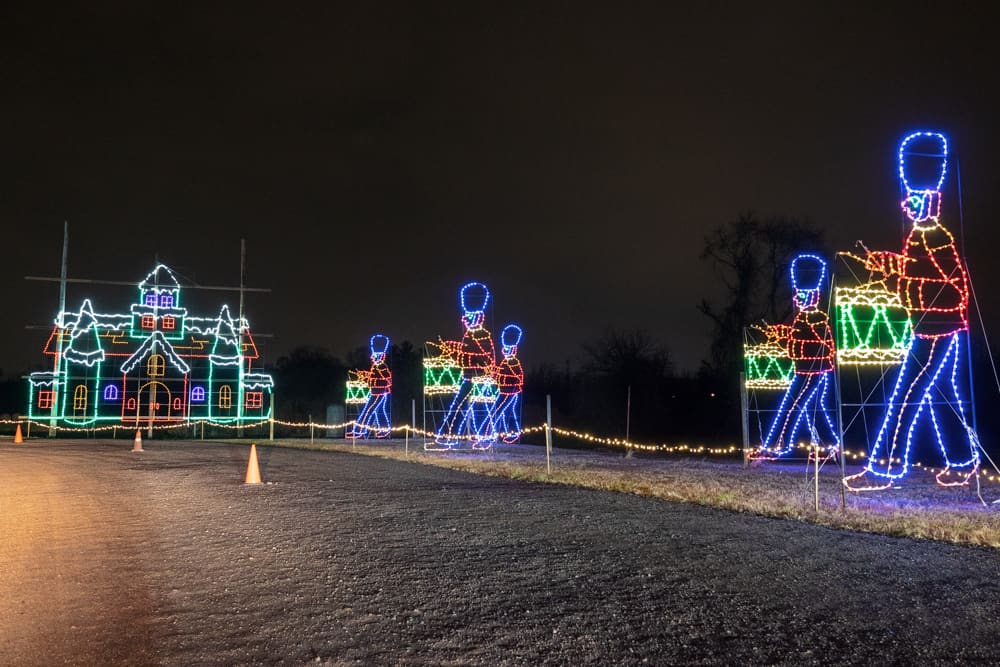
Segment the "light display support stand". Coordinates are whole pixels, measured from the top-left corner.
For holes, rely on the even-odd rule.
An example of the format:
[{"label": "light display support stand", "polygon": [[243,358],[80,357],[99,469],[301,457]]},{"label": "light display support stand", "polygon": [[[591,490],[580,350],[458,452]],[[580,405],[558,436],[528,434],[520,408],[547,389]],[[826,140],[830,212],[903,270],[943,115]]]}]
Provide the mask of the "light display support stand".
[{"label": "light display support stand", "polygon": [[817,441],[814,445],[814,503],[815,511],[818,513],[820,509],[819,496],[819,469],[820,447],[819,443]]},{"label": "light display support stand", "polygon": [[[65,312],[67,274],[68,238],[68,221],[64,221],[64,235],[61,262],[59,300],[59,313]],[[48,437],[52,438],[56,437],[57,413],[57,408],[59,391],[53,392],[53,403],[49,425]],[[61,355],[62,353],[62,346],[60,342],[57,352],[54,356],[53,373],[58,376]]]},{"label": "light display support stand", "polygon": [[[245,284],[246,246],[245,238],[241,238],[240,243],[241,250],[240,257],[239,307],[239,317],[237,329],[239,354],[242,354],[243,348],[243,325],[245,313],[245,294],[244,290]],[[241,422],[237,421],[237,438],[242,438],[243,434],[243,427]],[[245,400],[241,391],[238,400],[242,406]],[[241,367],[240,375],[242,376],[243,372]]]},{"label": "light display support stand", "polygon": [[[974,432],[978,434],[978,429],[975,390],[973,371],[972,345],[971,326],[966,346],[969,377],[970,409]],[[962,247],[962,256],[966,257],[966,239],[964,231],[964,209],[960,161],[956,156],[955,162],[956,168],[956,179],[959,209],[959,217],[960,235]],[[975,474],[976,484],[976,493],[982,503],[986,505],[981,495],[979,472]],[[980,316],[980,324],[983,330],[984,338],[986,337],[985,327]],[[982,450],[977,434],[976,443],[976,447]],[[971,275],[967,276],[971,287],[972,280]],[[975,293],[973,288],[971,298],[976,299]],[[966,267],[967,274],[969,269]]]},{"label": "light display support stand", "polygon": [[[840,443],[839,459],[841,476],[840,492],[841,500],[841,508],[846,510],[846,488],[843,481],[846,476],[846,446],[844,437],[843,416],[841,388],[840,362],[834,364],[835,394],[837,409],[837,419],[838,439]],[[836,285],[836,275],[831,271],[831,287],[830,294],[834,296]],[[828,304],[828,312],[830,307]]]},{"label": "light display support stand", "polygon": [[746,373],[741,370],[739,379],[740,385],[741,413],[742,429],[742,441],[743,463],[744,470],[749,467],[749,442],[748,393],[746,387]]}]

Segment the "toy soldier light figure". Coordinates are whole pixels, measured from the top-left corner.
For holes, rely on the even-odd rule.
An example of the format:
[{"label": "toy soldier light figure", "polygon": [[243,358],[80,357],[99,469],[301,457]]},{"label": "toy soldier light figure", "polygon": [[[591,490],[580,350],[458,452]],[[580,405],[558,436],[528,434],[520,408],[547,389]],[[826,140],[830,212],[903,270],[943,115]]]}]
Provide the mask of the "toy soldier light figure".
[{"label": "toy soldier light figure", "polygon": [[832,445],[831,453],[840,447],[830,416],[828,407],[831,400],[830,384],[833,368],[834,344],[827,314],[818,307],[826,272],[826,262],[816,255],[804,254],[796,257],[790,267],[791,281],[794,292],[793,302],[797,312],[791,325],[769,325],[762,329],[770,341],[786,348],[790,359],[794,361],[794,376],[781,400],[778,410],[761,448],[751,458],[771,460],[784,456],[792,451],[800,434],[810,443],[826,443]]},{"label": "toy soldier light figure", "polygon": [[460,304],[462,311],[462,323],[465,330],[461,341],[441,341],[439,346],[443,354],[455,358],[462,370],[462,382],[439,428],[435,439],[437,444],[453,447],[461,440],[469,442],[473,448],[489,448],[494,440],[491,417],[492,404],[477,392],[477,388],[490,386],[489,375],[495,363],[495,349],[492,335],[484,326],[485,312],[490,296],[488,288],[483,283],[471,282],[460,289]]},{"label": "toy soldier light figure", "polygon": [[523,335],[522,329],[514,324],[508,324],[501,332],[500,337],[503,357],[492,374],[498,387],[498,398],[493,410],[493,430],[505,444],[513,444],[519,439],[521,431],[521,400],[524,378],[524,372],[520,361],[517,356],[518,347]]},{"label": "toy soldier light figure", "polygon": [[385,361],[390,341],[386,335],[376,334],[370,338],[371,366],[369,371],[353,371],[357,379],[367,384],[370,394],[357,419],[353,433],[348,433],[347,437],[365,438],[369,437],[384,438],[391,434],[391,424],[389,416],[388,405],[391,396],[392,380],[391,372]]},{"label": "toy soldier light figure", "polygon": [[[961,371],[968,337],[968,277],[951,233],[940,223],[941,190],[946,174],[947,142],[942,133],[920,132],[906,136],[899,148],[899,172],[906,194],[901,206],[913,224],[901,253],[868,251],[865,257],[857,257],[876,278],[894,286],[912,321],[914,337],[909,352],[900,369],[877,439],[864,471],[843,480],[846,486],[855,492],[888,488],[908,471],[911,445],[920,425],[933,432],[946,466],[936,477],[942,486],[966,485],[979,468],[978,439],[967,418],[963,392],[968,381]],[[914,157],[934,159],[934,175],[918,177]]]}]

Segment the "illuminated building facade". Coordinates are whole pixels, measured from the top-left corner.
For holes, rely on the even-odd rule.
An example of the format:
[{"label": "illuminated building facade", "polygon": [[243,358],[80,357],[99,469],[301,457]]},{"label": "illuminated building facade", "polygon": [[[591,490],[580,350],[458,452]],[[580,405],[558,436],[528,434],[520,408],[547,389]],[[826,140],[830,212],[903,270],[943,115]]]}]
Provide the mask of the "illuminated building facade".
[{"label": "illuminated building facade", "polygon": [[200,420],[221,424],[242,424],[271,418],[273,381],[270,375],[256,371],[259,355],[246,320],[234,319],[225,304],[215,317],[193,317],[182,304],[181,286],[169,268],[160,263],[138,285],[138,299],[125,314],[96,313],[90,299],[85,299],[76,311],[59,312],[43,352],[51,360],[52,370],[30,374],[28,414],[31,419],[76,427],[115,422],[139,426]]}]

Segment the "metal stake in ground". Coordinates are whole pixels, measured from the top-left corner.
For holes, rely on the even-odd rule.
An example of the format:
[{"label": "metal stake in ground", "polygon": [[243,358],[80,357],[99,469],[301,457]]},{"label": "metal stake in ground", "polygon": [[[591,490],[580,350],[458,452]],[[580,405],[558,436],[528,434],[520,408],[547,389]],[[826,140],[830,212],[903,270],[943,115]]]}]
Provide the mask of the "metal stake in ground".
[{"label": "metal stake in ground", "polygon": [[551,466],[550,459],[552,444],[552,427],[551,404],[551,396],[546,394],[546,410],[547,414],[545,434],[546,440],[546,458],[547,474],[551,474]]},{"label": "metal stake in ground", "polygon": [[749,467],[749,434],[748,411],[748,399],[746,385],[746,376],[745,372],[741,371],[739,376],[740,388],[742,427],[743,451],[743,466],[745,469]]},{"label": "metal stake in ground", "polygon": [[814,491],[815,511],[819,513],[819,464],[820,446],[817,441],[814,445]]},{"label": "metal stake in ground", "polygon": [[411,399],[411,422],[410,429],[406,430],[407,435],[405,455],[408,457],[408,438],[410,430],[415,431],[416,416],[415,405],[415,399]]}]

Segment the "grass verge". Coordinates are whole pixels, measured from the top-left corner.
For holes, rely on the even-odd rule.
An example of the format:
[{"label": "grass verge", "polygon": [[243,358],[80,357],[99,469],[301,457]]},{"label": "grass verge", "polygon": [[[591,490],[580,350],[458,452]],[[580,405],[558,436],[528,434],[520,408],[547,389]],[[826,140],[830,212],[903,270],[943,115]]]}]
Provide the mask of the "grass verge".
[{"label": "grass verge", "polygon": [[1000,548],[1000,505],[989,502],[1000,496],[1000,485],[985,482],[981,491],[988,505],[984,507],[973,488],[940,488],[926,472],[914,469],[901,488],[861,495],[848,493],[845,507],[841,508],[840,473],[835,464],[827,464],[820,472],[820,511],[814,509],[814,483],[805,462],[766,465],[744,470],[741,462],[682,458],[673,459],[633,457],[627,458],[607,453],[554,450],[551,474],[547,473],[543,448],[522,445],[504,448],[492,453],[427,452],[411,447],[407,455],[400,442],[356,445],[333,442],[302,443],[291,439],[269,443],[280,446],[361,454],[446,468],[490,476],[635,494],[782,519],[804,521],[834,528],[896,536]]}]

